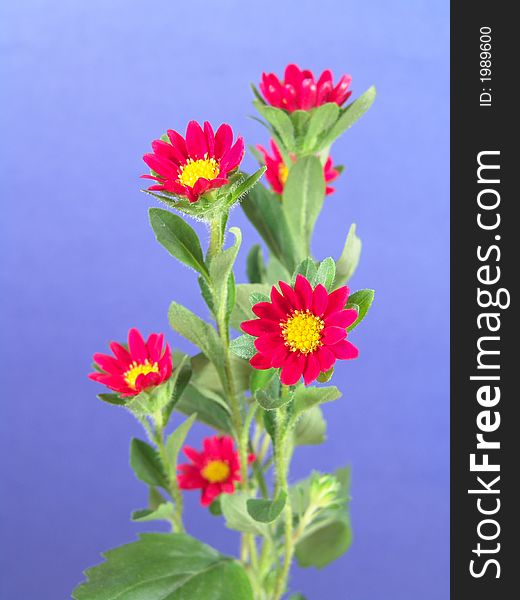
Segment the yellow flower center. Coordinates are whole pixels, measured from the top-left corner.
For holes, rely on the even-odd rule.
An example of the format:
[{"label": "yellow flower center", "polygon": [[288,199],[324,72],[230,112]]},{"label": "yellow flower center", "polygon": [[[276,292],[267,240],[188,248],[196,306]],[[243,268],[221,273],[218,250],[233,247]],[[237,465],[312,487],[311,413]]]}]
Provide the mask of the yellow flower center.
[{"label": "yellow flower center", "polygon": [[221,460],[214,460],[209,462],[202,470],[201,473],[204,478],[211,483],[219,483],[225,481],[229,477],[230,473],[230,469],[229,465],[225,462]]},{"label": "yellow flower center", "polygon": [[278,173],[279,179],[282,185],[286,185],[285,184],[287,180],[289,171],[287,166],[283,162],[279,164]]},{"label": "yellow flower center", "polygon": [[298,351],[304,354],[312,353],[323,344],[321,340],[321,332],[324,327],[324,323],[322,319],[314,315],[308,309],[305,311],[297,310],[284,322],[280,323],[281,332],[286,344],[292,352]]},{"label": "yellow flower center", "polygon": [[159,368],[157,363],[150,364],[147,358],[145,362],[140,364],[135,361],[131,363],[130,367],[124,374],[124,378],[129,387],[135,390],[136,388],[136,380],[141,374],[146,375],[150,373],[159,373]]},{"label": "yellow flower center", "polygon": [[182,167],[181,165],[178,181],[186,186],[193,187],[199,178],[203,178],[208,180],[212,180],[219,176],[220,170],[218,163],[214,158],[207,158],[207,156],[203,159],[194,160],[190,158]]}]

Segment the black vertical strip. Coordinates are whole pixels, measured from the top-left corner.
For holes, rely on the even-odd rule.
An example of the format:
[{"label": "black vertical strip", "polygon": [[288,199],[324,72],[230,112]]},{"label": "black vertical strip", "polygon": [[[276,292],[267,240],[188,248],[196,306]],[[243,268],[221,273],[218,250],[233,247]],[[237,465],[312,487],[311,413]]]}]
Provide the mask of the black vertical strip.
[{"label": "black vertical strip", "polygon": [[520,173],[520,152],[518,148],[518,41],[520,33],[513,29],[515,21],[510,3],[475,0],[469,3],[452,1],[451,13],[451,599],[498,600],[520,596],[516,582],[520,573],[518,538],[520,516],[520,467],[520,423],[518,417],[520,398],[520,330],[516,313],[518,298],[515,285],[520,273],[520,194],[514,183]]}]

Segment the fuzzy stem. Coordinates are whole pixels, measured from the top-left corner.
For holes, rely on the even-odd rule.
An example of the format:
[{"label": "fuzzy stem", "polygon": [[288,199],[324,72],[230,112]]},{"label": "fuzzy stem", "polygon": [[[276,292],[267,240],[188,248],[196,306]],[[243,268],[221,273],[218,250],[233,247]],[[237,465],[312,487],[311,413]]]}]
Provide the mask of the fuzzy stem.
[{"label": "fuzzy stem", "polygon": [[182,516],[183,510],[183,498],[177,482],[176,474],[172,472],[172,466],[169,461],[164,442],[164,425],[162,421],[162,415],[159,414],[155,420],[156,426],[154,440],[157,447],[159,457],[163,466],[168,482],[168,492],[174,503],[174,509],[172,529],[177,532],[185,532]]},{"label": "fuzzy stem", "polygon": [[277,576],[273,598],[273,600],[280,600],[284,593],[287,586],[287,581],[294,552],[293,531],[293,516],[292,509],[289,497],[289,489],[287,480],[289,463],[292,452],[290,439],[291,429],[287,421],[287,412],[286,405],[278,410],[274,447],[274,457],[276,476],[276,486],[275,497],[281,493],[285,493],[287,498],[284,510],[284,551],[283,564]]}]

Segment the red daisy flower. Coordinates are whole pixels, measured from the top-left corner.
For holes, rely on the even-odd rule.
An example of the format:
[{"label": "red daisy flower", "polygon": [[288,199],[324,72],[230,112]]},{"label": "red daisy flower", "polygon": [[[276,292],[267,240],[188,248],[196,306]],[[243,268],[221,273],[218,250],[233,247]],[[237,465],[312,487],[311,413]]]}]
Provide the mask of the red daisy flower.
[{"label": "red daisy flower", "polygon": [[[266,167],[266,177],[275,193],[282,194],[289,172],[287,165],[284,163],[283,158],[274,140],[270,140],[270,144],[273,155],[271,156],[268,150],[261,145],[257,145],[257,149],[263,154]],[[339,176],[340,172],[334,168],[332,158],[329,156],[324,166],[324,177],[326,183],[331,183]],[[326,195],[334,193],[334,188],[330,186],[326,186]],[[296,159],[292,153],[290,156],[293,161]]]},{"label": "red daisy flower", "polygon": [[242,322],[241,327],[244,332],[256,337],[255,346],[258,352],[249,362],[255,369],[281,368],[281,382],[286,385],[295,385],[303,375],[306,386],[317,378],[320,373],[330,370],[337,359],[352,359],[358,357],[358,349],[346,339],[347,335],[346,328],[354,322],[358,315],[356,309],[344,309],[350,291],[346,285],[329,294],[324,286],[319,284],[313,289],[308,279],[298,274],[294,288],[284,282],[279,282],[281,293],[273,286],[271,292],[271,302],[261,302],[254,305],[251,310],[260,318]]},{"label": "red daisy flower", "polygon": [[146,389],[161,384],[171,376],[172,370],[172,360],[170,346],[166,343],[163,350],[164,334],[151,333],[146,343],[138,329],[131,328],[128,335],[128,349],[116,342],[110,342],[110,348],[115,356],[98,353],[93,355],[94,362],[103,371],[90,373],[88,378],[103,384],[123,397],[132,397]]},{"label": "red daisy flower", "polygon": [[239,136],[233,145],[233,131],[229,125],[223,123],[215,133],[209,122],[205,122],[203,130],[196,121],[191,121],[187,126],[185,139],[174,130],[168,130],[167,135],[170,143],[162,140],[156,140],[152,142],[153,153],[145,154],[142,159],[157,175],[145,175],[141,177],[158,181],[148,190],[162,190],[181,197],[186,197],[191,202],[196,202],[203,193],[223,186],[228,183],[227,175],[239,166],[244,156],[244,140]]},{"label": "red daisy flower", "polygon": [[324,70],[316,82],[313,72],[309,70],[301,70],[296,64],[289,64],[285,70],[284,80],[282,81],[273,73],[263,73],[259,87],[267,103],[272,106],[292,112],[296,110],[308,110],[326,103],[333,102],[341,106],[351,95],[349,88],[352,79],[350,75],[343,75],[335,87],[333,83],[333,73],[329,70]]},{"label": "red daisy flower", "polygon": [[[222,493],[232,494],[235,490],[235,482],[241,481],[240,468],[240,463],[237,451],[235,451],[233,439],[228,436],[206,437],[203,442],[203,451],[199,452],[189,446],[185,446],[183,451],[192,462],[179,465],[178,483],[180,488],[186,490],[201,489],[201,504],[208,507]],[[249,462],[255,459],[252,453],[249,457]]]}]

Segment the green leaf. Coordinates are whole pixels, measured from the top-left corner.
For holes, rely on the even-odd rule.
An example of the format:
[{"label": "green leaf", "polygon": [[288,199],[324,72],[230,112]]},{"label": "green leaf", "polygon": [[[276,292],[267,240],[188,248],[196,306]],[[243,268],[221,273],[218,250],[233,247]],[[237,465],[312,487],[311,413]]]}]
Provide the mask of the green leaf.
[{"label": "green leaf", "polygon": [[301,414],[294,429],[294,441],[296,445],[317,445],[322,443],[325,441],[326,431],[326,424],[323,415],[319,406],[315,405]]},{"label": "green leaf", "polygon": [[347,332],[356,328],[365,317],[374,300],[375,291],[371,289],[364,289],[356,292],[349,296],[346,306],[346,308],[358,308],[358,317],[354,323],[347,328]]},{"label": "green leaf", "polygon": [[305,138],[304,145],[305,149],[317,153],[323,148],[324,145],[318,146],[317,143],[319,136],[330,129],[338,119],[340,113],[340,109],[336,103],[327,103],[313,110]]},{"label": "green leaf", "polygon": [[221,346],[220,340],[214,328],[209,324],[205,322],[188,309],[179,304],[172,302],[170,306],[168,315],[171,327],[181,335],[194,344],[199,347],[204,354],[214,365],[222,380],[225,380],[223,353]]},{"label": "green leaf", "polygon": [[126,399],[122,398],[116,393],[102,393],[97,395],[98,399],[102,400],[103,402],[115,405],[123,406],[127,403]]},{"label": "green leaf", "polygon": [[[208,389],[221,395],[225,395],[225,390],[214,366],[203,354],[196,354],[192,359],[192,368],[193,370],[192,383],[202,390]],[[234,377],[234,381],[237,393],[241,393],[249,389],[249,381],[252,368],[247,361],[235,356],[231,356],[231,364]]]},{"label": "green leaf", "polygon": [[259,284],[263,283],[265,276],[265,270],[266,270],[263,258],[261,246],[258,244],[254,244],[248,253],[246,265],[248,278],[251,284]]},{"label": "green leaf", "polygon": [[137,522],[146,522],[158,520],[164,520],[171,523],[175,521],[175,510],[174,505],[170,502],[163,502],[155,510],[149,509],[143,509],[132,512],[131,520]]},{"label": "green leaf", "polygon": [[244,359],[248,360],[252,358],[257,352],[257,351],[254,345],[255,338],[247,334],[244,334],[230,341],[230,350],[237,356]]},{"label": "green leaf", "polygon": [[305,142],[305,138],[308,127],[311,117],[311,112],[304,110],[297,110],[290,113],[289,116],[293,126],[296,143],[295,149],[299,150],[305,150],[306,146]]},{"label": "green leaf", "polygon": [[359,262],[362,246],[360,238],[356,234],[356,224],[352,224],[349,230],[341,256],[336,262],[336,273],[334,281],[334,287],[338,287],[345,284],[352,276],[356,269]]},{"label": "green leaf", "polygon": [[169,211],[157,208],[149,208],[149,214],[150,222],[156,236],[157,240],[169,253],[181,262],[207,277],[208,273],[204,261],[200,242],[196,233],[188,223],[182,218]]},{"label": "green leaf", "polygon": [[328,291],[332,291],[333,283],[335,279],[336,271],[336,265],[334,260],[330,256],[321,262],[317,270],[315,284],[322,284]]},{"label": "green leaf", "polygon": [[164,488],[168,488],[168,482],[158,455],[155,449],[145,442],[134,437],[131,442],[130,451],[130,464],[138,479],[150,485]]},{"label": "green leaf", "polygon": [[322,166],[317,156],[306,156],[298,160],[291,168],[284,188],[282,206],[292,237],[295,241],[300,260],[310,255],[310,242],[315,222],[322,207],[325,191],[325,185]]},{"label": "green leaf", "polygon": [[266,271],[266,279],[268,283],[272,285],[277,283],[281,280],[287,282],[290,280],[292,271],[291,270],[291,274],[288,269],[271,253],[269,260]]},{"label": "green leaf", "polygon": [[177,472],[177,467],[178,455],[183,444],[194,422],[197,417],[197,413],[193,413],[168,436],[165,447],[169,465],[171,470],[169,474],[170,478],[176,477]]},{"label": "green leaf", "polygon": [[181,600],[193,600],[197,598],[208,600],[253,600],[253,594],[247,574],[237,561],[220,553],[186,534],[145,533],[141,535],[138,541],[110,550],[104,554],[105,562],[86,571],[88,580],[76,588],[72,595],[75,600],[148,600],[156,599]]},{"label": "green leaf", "polygon": [[263,301],[271,289],[267,284],[254,283],[250,284],[238,284],[236,287],[236,302],[231,317],[231,324],[237,331],[241,331],[240,326],[243,321],[249,320],[256,317],[251,311],[252,304],[250,299],[252,295],[262,294],[262,301]]},{"label": "green leaf", "polygon": [[292,401],[294,394],[293,389],[281,388],[280,380],[278,370],[271,369],[265,372],[271,373],[271,377],[262,388],[258,389],[254,392],[254,398],[263,409],[267,411],[271,411],[279,408]]},{"label": "green leaf", "polygon": [[257,100],[252,102],[262,117],[269,123],[270,123],[277,133],[286,149],[291,150],[295,150],[295,133],[291,120],[285,111],[271,106],[266,105]]},{"label": "green leaf", "polygon": [[291,274],[298,262],[295,257],[295,248],[293,239],[283,210],[278,196],[268,190],[262,185],[257,185],[247,196],[241,204],[241,206],[247,217],[264,240],[270,250],[286,268]]},{"label": "green leaf", "polygon": [[341,392],[337,387],[333,386],[316,387],[298,386],[295,391],[294,400],[294,413],[298,414],[317,405],[336,400],[342,396]]},{"label": "green leaf", "polygon": [[348,514],[344,514],[343,518],[334,518],[326,519],[310,533],[302,538],[296,545],[295,555],[300,567],[309,567],[313,566],[319,569],[326,566],[344,554],[350,546],[352,541],[352,530]]},{"label": "green leaf", "polygon": [[273,378],[277,376],[277,370],[273,369],[259,370],[253,369],[251,373],[250,382],[250,389],[252,394],[266,387],[271,383]]},{"label": "green leaf", "polygon": [[166,502],[165,498],[162,495],[154,486],[150,486],[149,490],[148,503],[148,507],[150,510],[154,510],[158,508],[162,504]]},{"label": "green leaf", "polygon": [[188,416],[197,413],[197,420],[218,430],[227,433],[232,433],[232,428],[230,414],[225,404],[224,400],[215,393],[209,390],[201,390],[193,384],[189,384],[186,389],[181,399],[177,405],[176,410]]},{"label": "green leaf", "polygon": [[259,499],[251,499],[247,500],[247,510],[250,516],[256,521],[264,523],[270,523],[276,520],[280,515],[286,503],[287,497],[286,492],[281,492],[277,498],[273,500]]},{"label": "green leaf", "polygon": [[334,372],[334,367],[325,372],[322,372],[318,375],[317,380],[320,383],[326,383],[331,380],[332,377]]},{"label": "green leaf", "polygon": [[246,177],[240,184],[236,186],[230,195],[227,202],[227,206],[230,207],[235,203],[243,199],[250,191],[256,184],[266,171],[266,166],[261,166],[257,171],[250,176]]},{"label": "green leaf", "polygon": [[[352,540],[352,533],[348,508],[348,503],[350,499],[350,469],[347,467],[336,470],[334,477],[340,482],[340,487],[337,502],[315,514],[314,518],[306,527],[296,546],[296,557],[300,566],[305,567],[313,566],[321,568],[338,558],[349,548]],[[314,477],[319,474],[313,473],[310,477],[291,486],[290,496],[295,514],[301,516],[309,506],[310,497],[309,492],[310,486]]]},{"label": "green leaf", "polygon": [[371,106],[375,100],[376,92],[374,85],[343,110],[337,122],[319,139],[320,147],[326,147],[332,144],[337,138],[354,124]]},{"label": "green leaf", "polygon": [[300,274],[304,276],[314,288],[315,284],[315,280],[317,272],[316,264],[312,258],[307,257],[300,263],[293,274],[292,283],[294,285],[297,275]]},{"label": "green leaf", "polygon": [[250,516],[247,508],[247,504],[250,497],[247,493],[240,491],[236,491],[232,494],[223,494],[221,497],[221,506],[223,514],[226,520],[226,526],[230,529],[261,536],[267,535],[267,526],[257,521]]},{"label": "green leaf", "polygon": [[288,599],[289,600],[307,600],[305,596],[304,596],[300,593],[294,593],[296,594],[291,594]]}]

